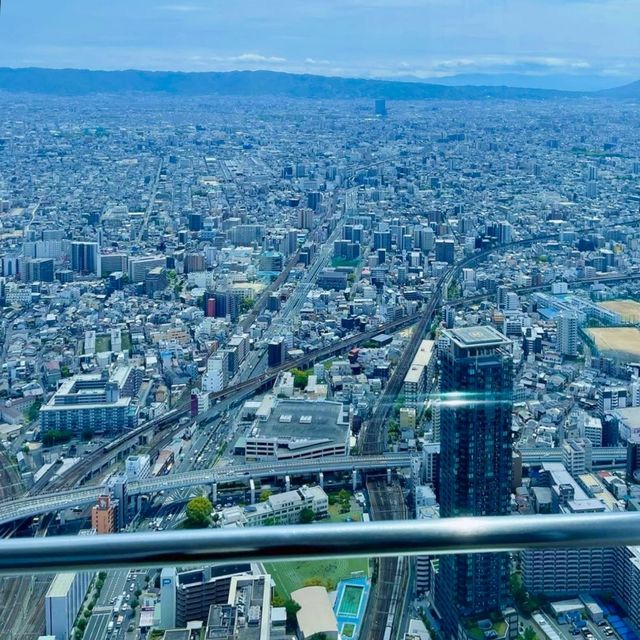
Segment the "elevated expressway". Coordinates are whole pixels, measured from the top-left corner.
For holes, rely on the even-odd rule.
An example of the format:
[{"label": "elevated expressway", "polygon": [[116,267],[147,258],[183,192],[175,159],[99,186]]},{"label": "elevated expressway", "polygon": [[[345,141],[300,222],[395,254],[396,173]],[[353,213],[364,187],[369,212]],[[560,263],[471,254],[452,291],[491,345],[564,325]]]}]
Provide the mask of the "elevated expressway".
[{"label": "elevated expressway", "polygon": [[[322,473],[405,469],[420,465],[420,453],[386,453],[381,455],[319,458],[252,463],[205,470],[191,471],[128,482],[127,491],[130,496],[153,495],[163,491],[198,486],[221,486],[268,478],[276,478],[318,475]],[[0,524],[6,524],[16,520],[75,507],[93,504],[105,489],[101,484],[51,493],[44,493],[15,500],[0,501]],[[626,447],[603,447],[592,449],[592,463],[594,467],[603,468],[620,467],[626,465]],[[526,448],[521,450],[523,464],[530,466],[540,465],[546,462],[560,462],[562,458],[561,449]]]}]

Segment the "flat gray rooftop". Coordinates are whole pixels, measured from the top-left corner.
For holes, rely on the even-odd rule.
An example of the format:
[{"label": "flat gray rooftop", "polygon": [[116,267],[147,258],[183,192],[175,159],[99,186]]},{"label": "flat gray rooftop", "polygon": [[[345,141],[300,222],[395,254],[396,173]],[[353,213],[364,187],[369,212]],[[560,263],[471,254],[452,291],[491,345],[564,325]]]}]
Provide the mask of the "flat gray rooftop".
[{"label": "flat gray rooftop", "polygon": [[490,326],[479,326],[475,327],[464,327],[446,330],[444,333],[452,339],[456,344],[462,348],[468,348],[486,346],[498,346],[509,343],[508,339],[496,329]]},{"label": "flat gray rooftop", "polygon": [[286,400],[282,400],[276,403],[267,421],[256,422],[257,431],[254,437],[265,438],[277,438],[283,440],[335,440],[343,442],[347,436],[348,425],[337,423],[343,409],[341,403],[321,401],[317,402]]}]

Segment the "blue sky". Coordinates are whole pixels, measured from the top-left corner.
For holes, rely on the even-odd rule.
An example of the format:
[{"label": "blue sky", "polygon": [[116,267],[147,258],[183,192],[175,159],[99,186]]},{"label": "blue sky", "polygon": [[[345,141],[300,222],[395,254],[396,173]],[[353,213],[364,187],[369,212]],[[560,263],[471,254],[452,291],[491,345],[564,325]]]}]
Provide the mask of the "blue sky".
[{"label": "blue sky", "polygon": [[476,73],[525,74],[534,77],[565,75],[611,78],[611,86],[640,78],[640,0],[4,0],[0,22],[0,66],[34,66],[108,69],[197,70],[265,69],[378,78],[433,78]]}]

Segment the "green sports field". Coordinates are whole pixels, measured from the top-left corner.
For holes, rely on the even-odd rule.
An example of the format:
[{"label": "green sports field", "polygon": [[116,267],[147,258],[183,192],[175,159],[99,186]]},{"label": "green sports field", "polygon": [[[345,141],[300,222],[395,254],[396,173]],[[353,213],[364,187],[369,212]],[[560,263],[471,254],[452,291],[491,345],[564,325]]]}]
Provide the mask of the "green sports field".
[{"label": "green sports field", "polygon": [[365,575],[369,576],[368,560],[364,558],[348,558],[344,559],[321,560],[316,561],[265,563],[265,568],[275,581],[277,593],[283,597],[287,598],[291,592],[305,586],[306,581],[315,578],[319,578],[334,589],[339,581],[350,577],[353,572],[364,572]]}]

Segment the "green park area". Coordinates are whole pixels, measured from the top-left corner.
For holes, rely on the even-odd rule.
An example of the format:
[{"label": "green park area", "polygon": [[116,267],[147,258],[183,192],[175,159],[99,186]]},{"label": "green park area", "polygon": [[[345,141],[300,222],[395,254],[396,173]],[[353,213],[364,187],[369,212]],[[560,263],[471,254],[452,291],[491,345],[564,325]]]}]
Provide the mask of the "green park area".
[{"label": "green park area", "polygon": [[339,581],[351,577],[353,573],[363,573],[368,575],[369,568],[367,558],[346,558],[326,560],[265,563],[265,569],[272,577],[276,585],[276,593],[284,598],[288,598],[291,592],[303,587],[315,584],[320,584],[333,591]]},{"label": "green park area", "polygon": [[348,504],[348,510],[345,509],[344,503],[337,502],[329,505],[329,517],[322,521],[327,522],[341,522],[350,521],[357,522],[362,521],[362,509],[352,497]]}]

